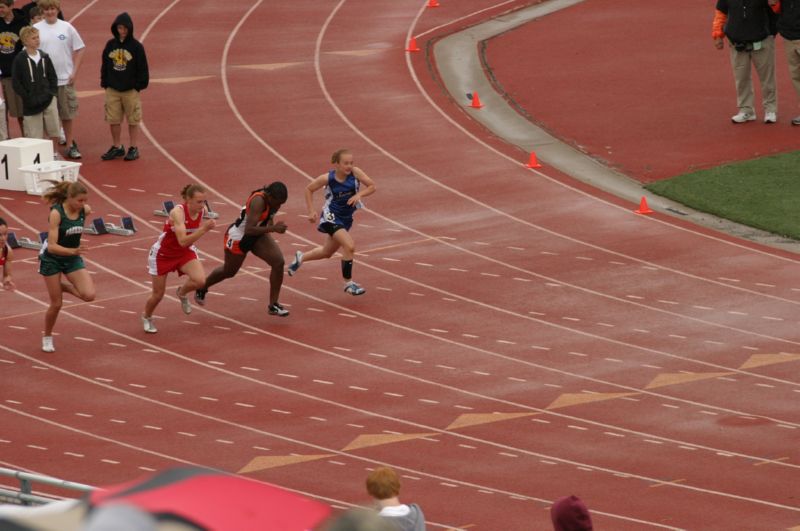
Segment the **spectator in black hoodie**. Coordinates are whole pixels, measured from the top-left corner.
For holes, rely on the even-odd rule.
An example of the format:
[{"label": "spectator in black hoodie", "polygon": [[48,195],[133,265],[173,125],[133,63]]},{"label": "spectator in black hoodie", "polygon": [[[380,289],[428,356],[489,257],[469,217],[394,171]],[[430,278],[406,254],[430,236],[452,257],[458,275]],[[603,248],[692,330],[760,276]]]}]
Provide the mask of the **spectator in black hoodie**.
[{"label": "spectator in black hoodie", "polygon": [[24,117],[23,121],[25,136],[31,138],[44,138],[45,132],[53,141],[54,153],[57,153],[59,130],[59,122],[56,98],[58,87],[58,80],[53,63],[48,54],[39,49],[40,40],[38,29],[28,26],[20,29],[20,38],[24,46],[23,50],[15,57],[12,70],[12,79],[14,91],[22,98]]},{"label": "spectator in black hoodie", "polygon": [[[2,86],[6,109],[2,120],[6,121],[9,116],[17,118],[21,133],[23,127],[22,100],[13,90],[11,75],[13,60],[23,47],[19,37],[19,31],[28,24],[25,15],[19,10],[13,8],[13,0],[0,0],[0,82]],[[8,136],[9,131],[6,125],[4,138],[0,138],[0,140],[5,140]]]},{"label": "spectator in black hoodie", "polygon": [[[105,89],[105,120],[110,126],[113,144],[109,150],[101,156],[101,160],[110,160],[123,156],[126,161],[139,159],[138,142],[138,126],[142,117],[140,94],[149,84],[149,73],[147,59],[143,45],[134,38],[132,19],[126,11],[117,16],[111,28],[114,37],[108,41],[102,53],[101,76],[101,87]],[[121,126],[123,118],[127,118],[130,143],[127,153],[121,142]]]}]

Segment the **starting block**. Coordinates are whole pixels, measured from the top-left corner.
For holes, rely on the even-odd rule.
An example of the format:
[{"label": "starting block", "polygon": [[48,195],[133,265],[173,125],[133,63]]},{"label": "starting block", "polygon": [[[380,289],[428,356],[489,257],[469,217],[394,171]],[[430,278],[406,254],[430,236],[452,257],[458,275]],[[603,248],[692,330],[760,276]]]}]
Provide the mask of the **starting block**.
[{"label": "starting block", "polygon": [[203,217],[207,219],[216,219],[220,216],[219,215],[216,211],[214,211],[207,200],[205,201],[204,201],[206,208],[206,210]]},{"label": "starting block", "polygon": [[173,201],[169,200],[162,203],[162,209],[156,210],[153,211],[153,214],[159,216],[167,217],[171,211],[175,206]]},{"label": "starting block", "polygon": [[[162,208],[157,210],[153,210],[153,214],[159,216],[167,217],[171,211],[175,206],[174,201],[169,200],[162,203]],[[208,201],[205,201],[206,210],[204,212],[203,219],[217,219],[220,215],[212,209]]]},{"label": "starting block", "polygon": [[47,232],[41,233],[39,234],[40,239],[39,243],[26,237],[17,238],[15,232],[8,232],[6,240],[8,245],[13,249],[19,248],[23,248],[36,250],[40,250],[43,242],[47,239]]},{"label": "starting block", "polygon": [[[106,223],[102,217],[93,219],[92,224],[89,226],[84,228],[84,233],[93,235],[114,234],[124,236],[131,236],[136,232],[131,217],[123,218],[123,226],[118,226],[110,222]],[[126,221],[131,228],[126,227]]]},{"label": "starting block", "polygon": [[15,249],[21,247],[21,246],[18,241],[14,232],[8,232],[6,236],[6,242],[10,248]]}]

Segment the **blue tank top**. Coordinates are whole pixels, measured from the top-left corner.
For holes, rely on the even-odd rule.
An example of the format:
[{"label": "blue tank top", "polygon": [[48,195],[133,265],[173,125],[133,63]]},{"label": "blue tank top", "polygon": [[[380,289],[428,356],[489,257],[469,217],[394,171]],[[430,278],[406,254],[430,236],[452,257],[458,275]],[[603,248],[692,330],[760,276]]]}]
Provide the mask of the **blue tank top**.
[{"label": "blue tank top", "polygon": [[321,221],[336,222],[348,226],[352,223],[352,218],[353,214],[358,207],[357,205],[348,205],[347,201],[358,192],[359,182],[352,172],[347,175],[344,182],[337,181],[335,177],[335,170],[329,170],[327,186]]}]

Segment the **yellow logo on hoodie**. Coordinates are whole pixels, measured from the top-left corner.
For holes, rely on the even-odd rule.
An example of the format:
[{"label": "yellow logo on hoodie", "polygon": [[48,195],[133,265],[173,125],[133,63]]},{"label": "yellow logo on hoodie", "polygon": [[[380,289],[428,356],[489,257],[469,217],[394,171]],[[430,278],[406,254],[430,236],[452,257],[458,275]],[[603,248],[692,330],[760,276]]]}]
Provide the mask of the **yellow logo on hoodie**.
[{"label": "yellow logo on hoodie", "polygon": [[118,48],[110,52],[108,56],[113,62],[115,70],[120,71],[124,71],[126,68],[128,63],[133,57],[129,51],[122,48]]}]

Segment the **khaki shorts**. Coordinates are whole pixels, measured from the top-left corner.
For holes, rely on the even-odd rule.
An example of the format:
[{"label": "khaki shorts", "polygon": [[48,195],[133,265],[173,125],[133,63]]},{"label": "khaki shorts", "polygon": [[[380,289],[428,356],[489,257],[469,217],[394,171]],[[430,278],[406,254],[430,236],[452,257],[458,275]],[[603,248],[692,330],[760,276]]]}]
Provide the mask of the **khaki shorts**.
[{"label": "khaki shorts", "polygon": [[56,98],[53,98],[47,109],[41,113],[34,115],[24,116],[23,122],[24,136],[30,138],[39,138],[50,139],[59,137],[60,125]]},{"label": "khaki shorts", "polygon": [[58,87],[57,106],[59,117],[63,120],[72,120],[77,116],[78,106],[78,100],[74,85],[63,85]]},{"label": "khaki shorts", "polygon": [[118,125],[122,123],[123,117],[126,118],[129,125],[137,125],[141,122],[142,116],[142,110],[139,92],[133,89],[123,92],[118,91],[112,88],[105,89],[105,121],[110,124],[114,125]]},{"label": "khaki shorts", "polygon": [[13,82],[11,77],[1,79],[4,96],[9,116],[16,118],[20,118],[23,117],[23,104],[21,96],[17,95],[13,89]]}]

